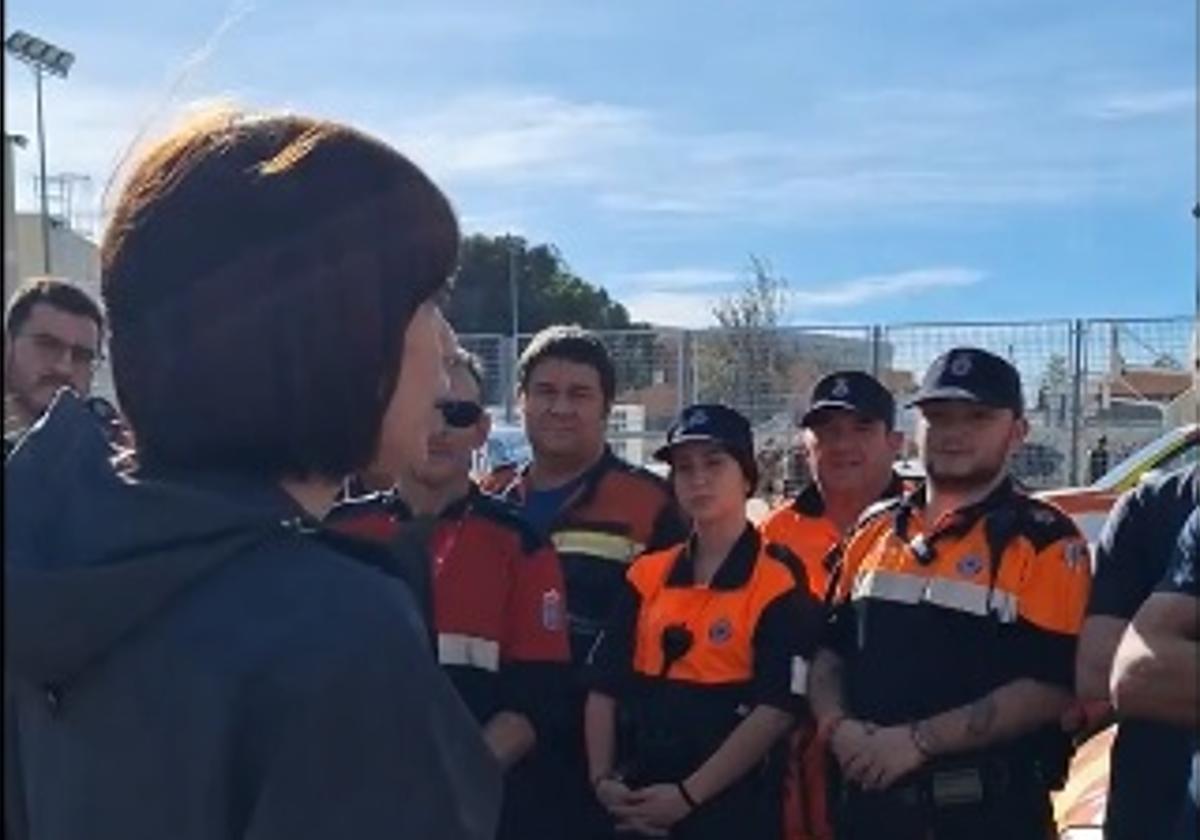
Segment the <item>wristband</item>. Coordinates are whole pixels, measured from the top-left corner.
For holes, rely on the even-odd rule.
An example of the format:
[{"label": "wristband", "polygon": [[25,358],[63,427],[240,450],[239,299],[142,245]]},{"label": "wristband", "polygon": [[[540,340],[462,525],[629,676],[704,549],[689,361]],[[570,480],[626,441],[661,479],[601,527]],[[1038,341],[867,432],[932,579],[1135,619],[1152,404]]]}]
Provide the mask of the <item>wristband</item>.
[{"label": "wristband", "polygon": [[689,809],[693,811],[699,807],[699,803],[692,797],[686,787],[684,781],[676,781],[676,786]]}]

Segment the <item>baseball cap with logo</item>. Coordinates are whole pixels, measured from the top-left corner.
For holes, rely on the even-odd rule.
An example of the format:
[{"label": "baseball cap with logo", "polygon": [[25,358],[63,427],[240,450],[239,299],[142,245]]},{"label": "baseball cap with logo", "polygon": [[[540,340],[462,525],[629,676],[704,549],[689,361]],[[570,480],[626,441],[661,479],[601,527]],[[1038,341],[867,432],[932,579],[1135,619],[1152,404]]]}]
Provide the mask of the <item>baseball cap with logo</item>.
[{"label": "baseball cap with logo", "polygon": [[952,349],[935,359],[928,370],[916,395],[910,400],[909,405],[916,406],[933,401],[964,400],[994,407],[1010,409],[1019,416],[1023,413],[1024,405],[1020,377],[1016,368],[1003,358],[980,348],[961,347]]},{"label": "baseball cap with logo", "polygon": [[815,385],[810,398],[810,405],[800,419],[799,426],[811,427],[817,424],[820,415],[832,409],[851,411],[867,419],[883,421],[889,430],[893,428],[895,419],[895,401],[890,391],[871,375],[861,371],[837,371],[824,377]]},{"label": "baseball cap with logo", "polygon": [[685,443],[703,441],[715,443],[730,454],[739,464],[753,488],[757,485],[758,475],[751,424],[745,416],[730,407],[718,404],[695,404],[684,409],[677,420],[668,431],[666,444],[655,451],[652,456],[657,460],[671,464],[673,449]]}]

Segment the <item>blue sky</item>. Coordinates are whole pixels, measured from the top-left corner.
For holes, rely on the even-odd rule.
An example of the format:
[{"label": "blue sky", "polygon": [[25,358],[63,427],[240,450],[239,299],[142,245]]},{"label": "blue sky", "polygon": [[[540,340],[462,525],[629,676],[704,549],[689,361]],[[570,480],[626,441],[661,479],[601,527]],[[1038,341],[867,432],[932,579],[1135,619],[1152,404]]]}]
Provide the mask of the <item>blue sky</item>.
[{"label": "blue sky", "polygon": [[[1191,0],[905,0],[759,0],[755,2],[421,2],[194,2],[11,0],[5,27],[26,29],[78,54],[70,80],[46,82],[50,169],[91,174],[97,194],[139,132],[159,132],[192,103],[224,98],[249,107],[305,111],[356,123],[385,137],[429,170],[451,195],[469,231],[513,232],[558,245],[575,272],[606,288],[638,318],[681,325],[711,324],[711,303],[737,286],[752,253],[789,279],[790,321],[801,324],[1172,315],[1194,311],[1197,236],[1189,212],[1196,195],[1196,17]],[[7,130],[33,135],[32,83],[23,68],[6,58]],[[19,158],[21,201],[32,203],[33,144]]]}]

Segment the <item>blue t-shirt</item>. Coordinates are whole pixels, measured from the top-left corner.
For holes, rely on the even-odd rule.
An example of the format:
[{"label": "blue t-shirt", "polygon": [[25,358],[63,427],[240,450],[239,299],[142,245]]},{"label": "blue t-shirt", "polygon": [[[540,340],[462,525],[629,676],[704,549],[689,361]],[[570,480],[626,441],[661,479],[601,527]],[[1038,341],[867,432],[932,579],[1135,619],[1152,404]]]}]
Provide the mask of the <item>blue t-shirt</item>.
[{"label": "blue t-shirt", "polygon": [[527,490],[522,507],[525,519],[542,535],[548,536],[553,523],[565,504],[578,488],[584,479],[584,474],[559,487],[543,490]]},{"label": "blue t-shirt", "polygon": [[[1187,595],[1200,600],[1200,589],[1197,582],[1197,556],[1200,551],[1200,510],[1194,510],[1188,519],[1179,535],[1177,547],[1167,567],[1166,574],[1157,591]],[[1195,840],[1200,832],[1200,743],[1193,734],[1193,753],[1186,793],[1174,837],[1178,840]]]}]

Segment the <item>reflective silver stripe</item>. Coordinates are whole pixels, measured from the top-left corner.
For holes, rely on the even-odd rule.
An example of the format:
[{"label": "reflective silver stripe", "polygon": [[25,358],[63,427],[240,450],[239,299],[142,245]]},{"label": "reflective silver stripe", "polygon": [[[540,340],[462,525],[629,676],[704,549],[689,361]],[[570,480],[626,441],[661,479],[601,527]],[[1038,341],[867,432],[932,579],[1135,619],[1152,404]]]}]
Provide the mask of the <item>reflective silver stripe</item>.
[{"label": "reflective silver stripe", "polygon": [[499,670],[499,642],[492,640],[460,634],[442,633],[438,635],[438,662],[443,665],[475,667],[493,672]]},{"label": "reflective silver stripe", "polygon": [[[959,581],[938,577],[930,577],[883,570],[874,570],[857,575],[851,596],[852,601],[867,598],[905,604],[929,603],[941,607],[980,616],[988,615],[989,591],[987,586],[969,581]],[[1015,594],[994,588],[990,594],[990,604],[1001,622],[1010,623],[1017,619],[1019,602]]]},{"label": "reflective silver stripe", "polygon": [[807,689],[809,666],[808,662],[802,657],[798,656],[793,656],[791,660],[791,675],[790,692],[795,695],[802,696],[807,696]]},{"label": "reflective silver stripe", "polygon": [[560,554],[576,553],[621,563],[628,563],[645,549],[642,545],[623,536],[582,530],[565,530],[551,534],[552,541]]}]

